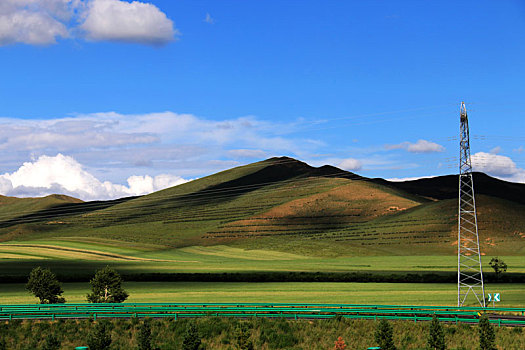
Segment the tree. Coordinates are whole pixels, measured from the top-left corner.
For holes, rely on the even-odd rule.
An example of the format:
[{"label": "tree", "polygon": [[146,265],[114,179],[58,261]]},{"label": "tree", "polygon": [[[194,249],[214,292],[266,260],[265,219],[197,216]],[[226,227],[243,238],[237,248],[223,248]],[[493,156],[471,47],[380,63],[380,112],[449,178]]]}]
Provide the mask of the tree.
[{"label": "tree", "polygon": [[108,266],[96,272],[94,278],[89,282],[92,286],[92,291],[87,297],[88,302],[97,303],[120,303],[127,299],[129,295],[122,287],[122,279],[116,271]]},{"label": "tree", "polygon": [[445,337],[443,328],[436,315],[433,316],[430,326],[428,339],[427,346],[428,349],[437,350],[445,350],[446,348]]},{"label": "tree", "polygon": [[98,322],[92,330],[88,336],[87,343],[90,350],[106,350],[110,347],[112,340],[108,322],[104,320],[105,321]]},{"label": "tree", "polygon": [[60,284],[55,275],[48,269],[44,269],[39,266],[33,269],[30,273],[26,287],[35,297],[39,298],[41,304],[47,304],[64,303],[65,299],[61,295],[63,291]]},{"label": "tree", "polygon": [[334,345],[334,350],[345,350],[347,346],[345,343],[345,342],[342,337],[338,337],[338,339],[334,342],[335,346]]},{"label": "tree", "polygon": [[201,339],[196,326],[193,322],[188,324],[186,331],[183,338],[182,349],[185,350],[198,350],[200,347],[201,343]]},{"label": "tree", "polygon": [[483,314],[480,319],[478,324],[479,328],[479,334],[480,350],[496,350],[495,341],[495,332],[493,327],[491,326],[487,315]]},{"label": "tree", "polygon": [[379,347],[383,350],[396,350],[393,339],[393,330],[391,325],[386,320],[382,319],[378,324],[375,334],[375,339]]},{"label": "tree", "polygon": [[49,334],[46,338],[44,344],[42,348],[44,350],[59,350],[61,345],[61,341],[54,335],[53,334]]},{"label": "tree", "polygon": [[152,350],[151,341],[151,328],[150,319],[146,318],[143,322],[140,328],[138,336],[138,349],[141,350]]},{"label": "tree", "polygon": [[497,257],[493,257],[489,263],[489,264],[494,270],[494,271],[496,274],[498,280],[502,272],[506,272],[507,268],[507,264],[501,259]]}]

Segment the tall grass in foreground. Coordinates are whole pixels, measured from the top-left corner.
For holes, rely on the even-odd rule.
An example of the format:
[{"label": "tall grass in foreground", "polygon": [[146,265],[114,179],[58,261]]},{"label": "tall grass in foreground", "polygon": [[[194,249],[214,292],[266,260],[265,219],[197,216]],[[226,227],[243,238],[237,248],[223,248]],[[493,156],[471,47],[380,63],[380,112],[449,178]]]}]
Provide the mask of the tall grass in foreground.
[{"label": "tall grass in foreground", "polygon": [[[282,319],[251,319],[243,320],[211,317],[199,319],[153,319],[149,321],[151,331],[150,340],[152,348],[169,349],[182,349],[183,340],[190,324],[194,325],[202,341],[202,349],[240,349],[243,343],[250,342],[255,349],[333,349],[335,341],[341,336],[349,349],[365,349],[376,344],[374,335],[377,325],[375,321],[336,319],[309,321],[289,321]],[[4,322],[0,324],[0,343],[5,342],[7,349],[41,349],[51,333],[61,342],[61,349],[70,349],[76,346],[85,345],[97,322],[90,320],[61,320],[56,322],[46,321],[18,321]],[[394,343],[398,349],[425,349],[427,344],[430,322],[419,322],[398,321],[389,323],[393,326]],[[140,335],[144,320],[143,319],[114,319],[109,321],[108,325],[111,336],[111,349],[136,349],[139,344]],[[445,339],[448,349],[477,349],[479,345],[478,326],[445,324],[444,327]],[[525,349],[525,332],[520,328],[495,327],[497,349]],[[244,334],[241,341],[238,329],[242,329]]]}]

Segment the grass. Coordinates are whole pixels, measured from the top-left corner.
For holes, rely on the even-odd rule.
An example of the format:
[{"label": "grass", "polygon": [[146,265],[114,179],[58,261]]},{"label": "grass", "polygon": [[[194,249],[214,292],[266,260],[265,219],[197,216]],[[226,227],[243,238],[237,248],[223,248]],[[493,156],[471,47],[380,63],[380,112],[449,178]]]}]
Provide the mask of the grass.
[{"label": "grass", "polygon": [[[456,284],[422,284],[400,283],[328,283],[312,282],[304,283],[300,282],[294,283],[287,282],[271,283],[201,282],[124,282],[124,288],[131,294],[127,302],[163,302],[167,303],[188,302],[204,303],[209,302],[245,302],[330,303],[361,304],[424,305],[455,305],[457,298]],[[525,307],[524,284],[491,284],[486,286],[486,293],[500,292],[502,301],[496,305],[502,307]],[[31,296],[23,284],[0,284],[0,304],[15,304],[36,303],[37,299]],[[89,283],[63,283],[64,296],[68,302],[84,302],[90,288]]]}]

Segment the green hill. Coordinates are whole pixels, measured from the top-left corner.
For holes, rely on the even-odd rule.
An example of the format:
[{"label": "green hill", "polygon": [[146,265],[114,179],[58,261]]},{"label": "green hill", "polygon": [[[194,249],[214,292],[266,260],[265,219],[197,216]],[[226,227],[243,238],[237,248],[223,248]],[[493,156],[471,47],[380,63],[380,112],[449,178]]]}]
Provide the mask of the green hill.
[{"label": "green hill", "polygon": [[[457,201],[454,193],[457,189],[457,177],[452,176],[398,183],[377,179],[369,179],[329,166],[316,168],[291,158],[281,157],[235,168],[145,196],[111,201],[89,202],[84,203],[67,197],[54,197],[54,202],[49,199],[10,199],[0,203],[0,240],[5,242],[50,239],[67,239],[121,242],[145,249],[160,250],[197,246],[223,245],[239,248],[273,250],[303,255],[326,256],[357,255],[413,255],[454,254],[457,231]],[[476,174],[475,181],[478,203],[482,250],[488,254],[518,255],[525,253],[525,202],[525,185],[506,183],[481,174]]]}]

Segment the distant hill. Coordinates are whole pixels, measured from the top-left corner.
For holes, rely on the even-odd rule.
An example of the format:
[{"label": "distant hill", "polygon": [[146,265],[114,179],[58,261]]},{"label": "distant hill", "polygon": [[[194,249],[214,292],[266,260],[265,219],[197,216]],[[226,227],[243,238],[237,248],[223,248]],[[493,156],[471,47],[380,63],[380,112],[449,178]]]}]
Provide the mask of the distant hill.
[{"label": "distant hill", "polygon": [[[421,254],[454,254],[457,231],[457,176],[447,176],[403,182],[391,182],[381,179],[369,179],[331,166],[315,167],[289,157],[279,157],[235,168],[145,196],[118,200],[83,203],[73,200],[45,205],[12,209],[13,203],[5,202],[0,209],[12,214],[0,217],[0,240],[25,240],[52,237],[93,237],[159,244],[168,247],[221,244],[251,248],[260,248],[323,256],[348,255]],[[482,246],[487,253],[516,255],[525,253],[525,185],[509,183],[481,174],[475,174],[475,179]]]}]

